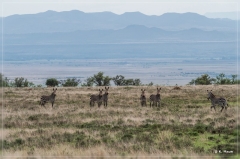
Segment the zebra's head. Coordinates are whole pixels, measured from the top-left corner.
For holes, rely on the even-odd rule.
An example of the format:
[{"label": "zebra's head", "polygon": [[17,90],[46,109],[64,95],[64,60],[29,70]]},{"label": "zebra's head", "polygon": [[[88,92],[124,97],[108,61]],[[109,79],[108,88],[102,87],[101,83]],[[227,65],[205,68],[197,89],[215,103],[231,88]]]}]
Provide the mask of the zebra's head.
[{"label": "zebra's head", "polygon": [[102,97],[103,92],[103,88],[102,91],[100,88],[99,91],[99,97]]},{"label": "zebra's head", "polygon": [[160,93],[161,88],[157,88],[157,94],[161,94]]},{"label": "zebra's head", "polygon": [[55,90],[53,87],[53,91],[52,95],[55,96],[56,96],[57,87]]},{"label": "zebra's head", "polygon": [[207,90],[208,96],[207,98],[208,100],[212,98],[215,98],[215,96],[212,92],[212,90],[208,91],[210,90]]},{"label": "zebra's head", "polygon": [[145,97],[145,89],[141,89],[141,93],[142,91],[141,96],[144,97]]},{"label": "zebra's head", "polygon": [[108,93],[109,87],[105,87],[105,94],[108,95]]}]

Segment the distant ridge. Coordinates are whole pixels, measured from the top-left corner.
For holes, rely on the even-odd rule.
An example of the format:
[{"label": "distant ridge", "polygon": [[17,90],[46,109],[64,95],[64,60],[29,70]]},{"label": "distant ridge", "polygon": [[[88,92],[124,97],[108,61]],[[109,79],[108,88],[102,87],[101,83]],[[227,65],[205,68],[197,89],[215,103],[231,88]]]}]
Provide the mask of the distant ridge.
[{"label": "distant ridge", "polygon": [[154,27],[150,28],[142,25],[131,25],[122,29],[116,30],[81,30],[70,32],[41,33],[16,34],[8,34],[4,35],[4,44],[12,45],[21,44],[28,44],[26,45],[33,44],[35,45],[40,44],[73,44],[96,43],[146,43],[151,42],[149,43],[162,42],[173,42],[192,41],[190,42],[199,41],[236,41],[236,34],[232,32],[214,31],[205,31],[197,28],[193,28],[185,30],[177,31],[168,31]]},{"label": "distant ridge", "polygon": [[64,12],[48,11],[44,12],[35,14],[17,15],[8,16],[3,19],[3,30],[5,34],[13,34],[36,33],[41,33],[64,32],[70,32],[78,30],[116,30],[124,28],[130,25],[142,25],[148,27],[154,27],[172,31],[175,30],[175,31],[184,30],[192,28],[196,28],[204,30],[232,31],[236,31],[236,21],[232,20],[212,19],[196,13],[166,13],[160,16],[151,16],[145,15],[139,12],[127,12],[123,14],[119,15],[109,12],[87,13],[81,11],[75,10],[70,11],[62,11]]}]

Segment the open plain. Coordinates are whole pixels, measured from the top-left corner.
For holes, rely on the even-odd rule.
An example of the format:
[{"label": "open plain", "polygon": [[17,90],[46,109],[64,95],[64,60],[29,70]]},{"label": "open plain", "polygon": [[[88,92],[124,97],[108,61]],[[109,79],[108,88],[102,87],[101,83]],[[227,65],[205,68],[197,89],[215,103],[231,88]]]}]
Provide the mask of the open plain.
[{"label": "open plain", "polygon": [[[157,86],[121,87],[110,87],[108,97],[109,99],[107,108],[102,105],[99,109],[97,104],[93,107],[89,106],[89,98],[91,94],[97,94],[99,88],[104,89],[104,87],[60,87],[57,89],[55,102],[53,108],[50,103],[45,104],[46,108],[39,105],[41,95],[50,95],[52,92],[52,88],[3,88],[2,95],[2,112],[1,117],[3,126],[1,143],[2,145],[1,153],[3,157],[10,158],[30,157],[35,158],[60,157],[95,158],[157,158],[161,157],[172,158],[184,157],[187,158],[207,158],[224,157],[237,158],[239,144],[238,139],[239,118],[238,111],[238,89],[237,85],[210,85],[206,86],[181,86],[177,89],[173,86],[161,86],[161,107],[149,107],[149,95],[156,94]],[[211,102],[207,100],[207,90],[213,90],[214,95],[226,97],[229,107],[221,113],[218,105],[216,112],[210,109]],[[147,103],[147,107],[141,107],[140,100],[141,89],[146,89]]]}]

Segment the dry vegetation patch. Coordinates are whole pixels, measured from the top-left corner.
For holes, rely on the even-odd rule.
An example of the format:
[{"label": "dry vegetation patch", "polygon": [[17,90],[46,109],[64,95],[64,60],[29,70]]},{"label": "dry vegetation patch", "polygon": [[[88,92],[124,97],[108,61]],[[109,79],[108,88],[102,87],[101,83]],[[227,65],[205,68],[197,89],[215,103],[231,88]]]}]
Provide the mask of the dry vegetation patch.
[{"label": "dry vegetation patch", "polygon": [[[156,93],[156,87],[110,87],[109,92],[108,108],[102,105],[99,109],[96,103],[94,107],[89,106],[89,98],[91,94],[96,94],[101,87],[85,88],[58,88],[56,99],[53,109],[50,103],[46,103],[46,108],[40,106],[39,102],[41,95],[50,95],[52,88],[3,88],[3,108],[2,106],[3,131],[1,143],[3,144],[2,154],[16,156],[58,156],[86,156],[91,157],[98,156],[103,157],[112,156],[119,156],[124,157],[131,156],[135,158],[142,156],[159,156],[163,155],[171,157],[178,156],[189,156],[194,155],[201,158],[201,155],[214,156],[213,150],[224,150],[233,151],[233,154],[216,154],[219,155],[236,155],[237,151],[237,131],[239,120],[238,116],[237,95],[237,86],[182,86],[180,90],[173,87],[161,87],[161,107],[149,108],[149,96]],[[230,107],[221,113],[219,106],[216,111],[210,111],[211,102],[207,100],[207,95],[206,90],[212,90],[216,95],[225,97],[229,102]],[[145,89],[147,98],[147,107],[141,107],[140,100],[141,89]]]}]

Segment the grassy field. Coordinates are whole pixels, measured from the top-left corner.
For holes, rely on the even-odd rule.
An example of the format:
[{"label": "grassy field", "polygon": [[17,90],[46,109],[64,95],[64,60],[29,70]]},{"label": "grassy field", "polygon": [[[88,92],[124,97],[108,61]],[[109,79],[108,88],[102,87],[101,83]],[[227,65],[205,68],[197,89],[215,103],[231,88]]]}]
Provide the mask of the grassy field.
[{"label": "grassy field", "polygon": [[[216,86],[183,86],[178,90],[174,90],[174,86],[163,86],[161,90],[161,107],[152,107],[151,109],[147,100],[147,107],[142,107],[139,100],[141,89],[145,88],[147,97],[156,92],[156,87],[110,87],[109,92],[109,100],[107,108],[102,105],[99,109],[96,104],[90,108],[89,103],[89,95],[98,93],[98,89],[104,87],[82,88],[58,88],[54,107],[52,108],[50,103],[46,103],[46,108],[40,106],[39,102],[41,95],[50,95],[53,88],[4,88],[2,93],[3,97],[3,104],[1,117],[3,125],[1,142],[3,146],[1,150],[1,156],[8,158],[28,157],[35,158],[43,158],[48,156],[55,157],[100,158],[159,158],[160,156],[168,158],[208,158],[223,157],[238,158],[237,153],[237,143],[239,123],[237,101],[239,97],[236,85]],[[207,99],[207,90],[212,90],[215,95],[224,97],[228,100],[229,108],[221,113],[218,106],[216,112],[210,109],[211,103]],[[215,150],[228,151],[215,154]]]}]

